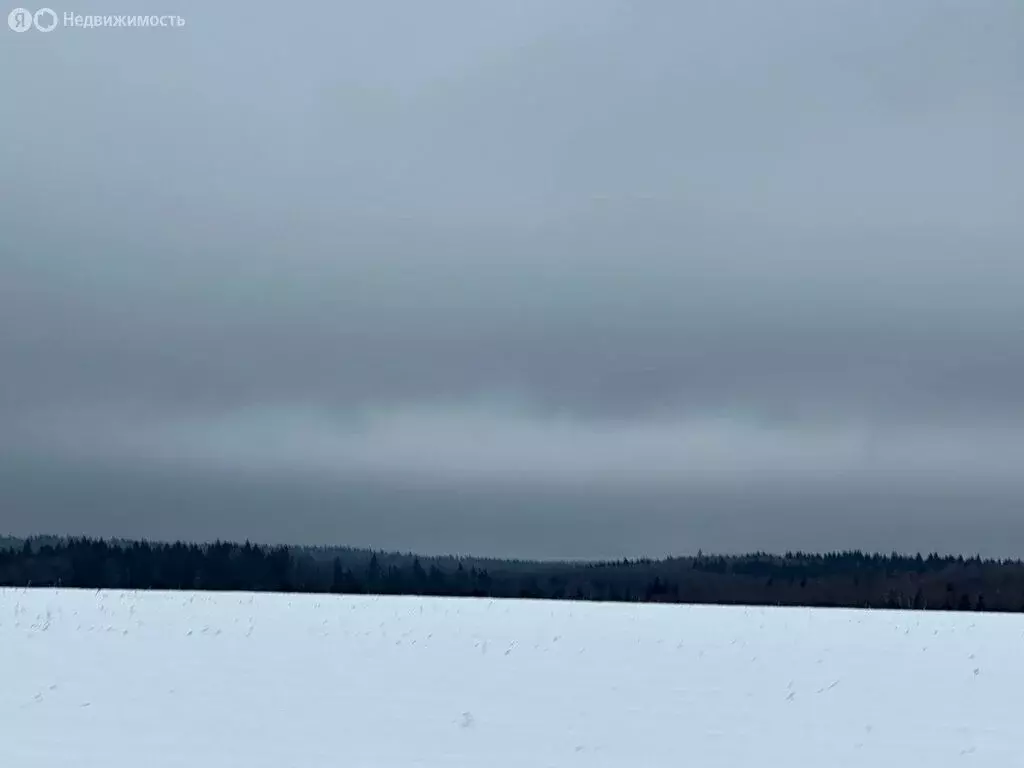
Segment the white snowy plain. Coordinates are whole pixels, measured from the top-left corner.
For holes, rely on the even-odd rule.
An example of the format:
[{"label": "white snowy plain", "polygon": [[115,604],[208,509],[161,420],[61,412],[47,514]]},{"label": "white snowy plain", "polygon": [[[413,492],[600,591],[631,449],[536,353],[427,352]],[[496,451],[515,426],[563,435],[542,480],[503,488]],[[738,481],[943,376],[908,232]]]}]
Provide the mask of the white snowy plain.
[{"label": "white snowy plain", "polygon": [[237,766],[277,768],[426,766],[431,768],[648,767],[900,766],[1024,766],[1024,729],[1019,704],[1024,685],[1024,616],[940,613],[225,593],[87,591],[0,589],[0,766],[15,768]]}]

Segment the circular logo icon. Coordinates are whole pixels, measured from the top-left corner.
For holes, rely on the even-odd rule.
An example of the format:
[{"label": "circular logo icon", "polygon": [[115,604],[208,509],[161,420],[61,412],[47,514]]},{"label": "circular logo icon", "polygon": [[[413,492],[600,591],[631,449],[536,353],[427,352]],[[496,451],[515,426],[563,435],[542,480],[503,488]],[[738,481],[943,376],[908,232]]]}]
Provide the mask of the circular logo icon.
[{"label": "circular logo icon", "polygon": [[25,32],[32,28],[33,22],[33,13],[23,8],[16,8],[8,14],[8,24],[11,30],[18,32]]},{"label": "circular logo icon", "polygon": [[41,8],[34,13],[33,20],[34,24],[37,29],[42,32],[48,32],[53,30],[57,25],[57,15],[52,9],[46,8]]}]

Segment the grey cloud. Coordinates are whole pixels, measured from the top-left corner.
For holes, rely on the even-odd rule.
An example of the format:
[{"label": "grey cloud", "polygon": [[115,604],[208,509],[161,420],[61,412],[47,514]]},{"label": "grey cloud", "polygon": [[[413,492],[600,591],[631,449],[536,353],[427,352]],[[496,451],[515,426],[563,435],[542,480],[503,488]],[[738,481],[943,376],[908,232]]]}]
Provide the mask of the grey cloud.
[{"label": "grey cloud", "polygon": [[593,493],[574,489],[530,489],[517,485],[481,486],[399,482],[393,479],[341,475],[331,483],[191,472],[171,464],[128,473],[107,467],[61,463],[49,455],[40,464],[25,459],[0,465],[0,503],[5,508],[32,503],[35,515],[10,522],[14,534],[43,530],[100,535],[198,539],[251,537],[262,541],[315,544],[327,541],[424,552],[555,558],[630,557],[704,551],[737,551],[860,547],[870,550],[976,551],[987,556],[1017,556],[1023,534],[1019,521],[1019,495],[996,484],[980,489],[874,487],[782,488],[767,494],[753,483],[729,489]]},{"label": "grey cloud", "polygon": [[[802,541],[883,547],[887,540],[985,548],[1008,540],[1000,520],[1024,499],[1024,260],[1024,96],[1020,4],[908,1],[892,7],[786,1],[733,7],[673,3],[527,2],[490,7],[450,0],[429,4],[322,4],[307,8],[311,23],[262,5],[180,3],[151,11],[185,16],[182,30],[58,30],[48,37],[21,35],[0,50],[0,72],[32,72],[3,83],[17,114],[0,128],[0,172],[9,190],[0,209],[0,461],[47,480],[45,488],[10,469],[0,526],[63,520],[77,497],[85,528],[291,536],[304,525],[327,540],[364,536],[442,550],[450,540],[487,547],[487,529],[545,530],[530,507],[549,510],[559,551],[607,553],[620,541],[637,551],[657,544],[670,508],[686,519],[672,528],[724,549]],[[987,529],[964,540],[953,502],[937,498],[953,500],[991,510]],[[155,522],[167,493],[216,517],[206,525],[184,510],[181,525]],[[270,501],[242,513],[257,485],[283,509],[293,501],[306,512],[275,518]],[[348,526],[365,511],[422,533],[390,536],[382,525]],[[345,487],[373,487],[373,501],[344,506]],[[595,506],[588,534],[572,538],[589,502]],[[414,518],[416,483],[426,483],[423,519]],[[868,527],[899,506],[877,537]]]}]

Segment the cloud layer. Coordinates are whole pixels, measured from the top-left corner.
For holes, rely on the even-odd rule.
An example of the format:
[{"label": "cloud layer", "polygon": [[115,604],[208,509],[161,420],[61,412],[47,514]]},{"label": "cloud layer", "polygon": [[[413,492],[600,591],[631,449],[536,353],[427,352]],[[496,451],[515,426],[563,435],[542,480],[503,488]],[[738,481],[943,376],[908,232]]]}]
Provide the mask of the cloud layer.
[{"label": "cloud layer", "polygon": [[286,23],[268,6],[177,4],[187,26],[173,30],[57,30],[50,37],[19,35],[0,51],[2,72],[33,72],[4,84],[18,113],[0,128],[0,173],[9,191],[0,210],[0,463],[0,528],[264,538],[543,556],[662,552],[667,539],[678,549],[836,547],[1024,551],[1024,308],[1024,54],[1019,44],[1024,12],[1011,0],[971,5],[913,0],[892,7],[791,2],[723,7],[571,0],[493,6],[450,0],[430,5],[325,3],[308,8],[316,23]]}]

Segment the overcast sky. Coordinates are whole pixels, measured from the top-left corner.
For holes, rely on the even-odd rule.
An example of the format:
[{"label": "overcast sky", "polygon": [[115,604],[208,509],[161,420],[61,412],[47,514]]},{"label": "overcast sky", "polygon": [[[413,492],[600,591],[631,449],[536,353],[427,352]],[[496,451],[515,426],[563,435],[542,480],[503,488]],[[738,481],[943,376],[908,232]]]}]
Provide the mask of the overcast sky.
[{"label": "overcast sky", "polygon": [[92,0],[57,14],[178,13],[184,28],[67,29],[0,36],[0,531],[258,540],[538,557],[614,557],[709,551],[861,548],[1024,556],[1024,12],[1019,0],[790,1],[402,0],[279,3]]}]

